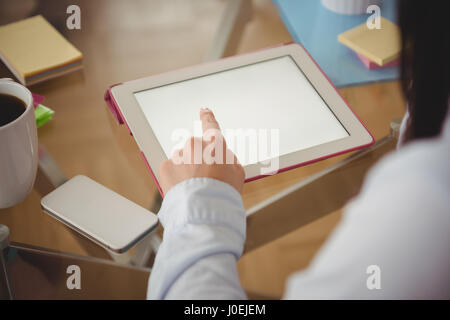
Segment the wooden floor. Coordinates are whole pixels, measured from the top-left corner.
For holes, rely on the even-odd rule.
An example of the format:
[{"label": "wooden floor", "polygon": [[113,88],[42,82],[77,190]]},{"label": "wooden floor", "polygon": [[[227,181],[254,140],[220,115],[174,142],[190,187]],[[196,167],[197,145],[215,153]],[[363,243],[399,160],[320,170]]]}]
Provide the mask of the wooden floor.
[{"label": "wooden floor", "polygon": [[[103,94],[108,85],[201,63],[213,38],[225,1],[219,0],[140,0],[126,1],[114,0],[78,1],[82,14],[82,29],[78,31],[64,30],[65,9],[71,1],[48,1],[30,2],[29,9],[33,14],[41,13],[64,32],[66,37],[84,53],[84,72],[79,72],[32,87],[33,92],[45,95],[45,104],[56,110],[54,120],[39,130],[39,142],[45,146],[69,178],[78,174],[87,175],[142,206],[151,207],[156,188],[141,159],[136,145],[125,129],[117,126],[105,106]],[[239,272],[243,286],[247,291],[272,297],[282,297],[287,276],[306,267],[340,219],[340,212],[336,212],[246,255],[238,263]],[[25,201],[13,208],[0,210],[0,223],[10,226],[12,240],[79,254],[107,257],[101,249],[86,249],[88,240],[83,240],[60,224],[40,211],[40,195],[33,191]],[[340,92],[378,140],[389,132],[389,120],[401,117],[404,111],[404,102],[397,83],[385,83],[344,89]],[[245,31],[237,53],[242,53],[290,41],[290,36],[270,0],[254,0],[253,17]],[[244,191],[244,203],[247,208],[270,195],[339,160],[343,156],[246,184]],[[3,10],[12,2],[0,0],[0,24],[20,18],[20,10]],[[0,77],[11,75],[2,64],[0,65]]]}]

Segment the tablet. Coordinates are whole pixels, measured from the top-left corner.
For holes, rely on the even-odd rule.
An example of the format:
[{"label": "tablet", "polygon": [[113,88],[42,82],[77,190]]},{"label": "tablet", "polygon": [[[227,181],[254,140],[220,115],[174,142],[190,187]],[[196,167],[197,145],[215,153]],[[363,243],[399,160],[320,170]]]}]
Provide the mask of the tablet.
[{"label": "tablet", "polygon": [[158,186],[156,174],[162,161],[170,158],[174,150],[182,148],[186,139],[191,136],[202,136],[199,118],[199,108],[206,107],[213,111],[220,125],[229,149],[234,151],[244,168],[247,182],[253,180],[347,152],[359,149],[373,144],[374,138],[354,113],[311,57],[300,44],[293,43],[183,69],[128,82],[110,87],[105,97],[120,120],[124,122],[136,141]]}]

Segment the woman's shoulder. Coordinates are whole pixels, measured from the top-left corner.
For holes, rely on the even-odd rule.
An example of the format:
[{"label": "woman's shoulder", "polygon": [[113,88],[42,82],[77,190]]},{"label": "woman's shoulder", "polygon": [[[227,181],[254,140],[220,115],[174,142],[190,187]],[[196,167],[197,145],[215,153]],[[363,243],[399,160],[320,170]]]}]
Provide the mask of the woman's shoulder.
[{"label": "woman's shoulder", "polygon": [[[428,231],[433,229],[436,234],[447,233],[450,222],[449,210],[450,206],[450,144],[440,139],[430,139],[411,143],[383,158],[369,171],[359,195],[348,204],[344,216],[343,225],[353,226],[358,223],[358,228],[365,229],[368,223],[372,229],[378,227],[384,230],[391,224],[395,225],[399,232],[404,227],[406,235],[411,228],[416,228],[417,232],[425,237],[429,235]],[[423,229],[424,224],[429,227]]]},{"label": "woman's shoulder", "polygon": [[450,188],[450,141],[441,137],[437,138],[425,139],[409,143],[383,158],[376,166],[369,171],[365,185],[370,186],[374,184],[393,184],[401,187],[408,183],[407,188],[418,188],[422,190],[426,186],[431,184],[443,190],[447,190],[447,195]]},{"label": "woman's shoulder", "polygon": [[351,207],[363,206],[365,211],[375,210],[379,215],[383,212],[388,215],[394,211],[398,215],[410,216],[415,213],[427,211],[433,211],[439,218],[443,215],[448,216],[448,209],[450,205],[450,143],[442,138],[435,138],[410,143],[383,158],[370,170],[366,177],[359,196],[351,202]]}]

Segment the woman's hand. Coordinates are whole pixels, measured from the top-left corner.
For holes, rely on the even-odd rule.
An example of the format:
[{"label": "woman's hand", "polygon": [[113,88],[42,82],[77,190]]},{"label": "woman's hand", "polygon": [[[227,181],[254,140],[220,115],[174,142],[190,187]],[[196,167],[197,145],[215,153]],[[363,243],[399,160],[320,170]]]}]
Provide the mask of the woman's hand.
[{"label": "woman's hand", "polygon": [[225,141],[213,113],[208,109],[201,109],[200,114],[200,118],[202,122],[203,138],[193,138],[188,139],[183,149],[175,152],[169,160],[165,160],[161,165],[158,172],[160,185],[165,195],[172,187],[181,182],[188,179],[198,177],[206,177],[216,179],[229,184],[241,194],[245,177],[245,172],[232,151],[227,149]]}]

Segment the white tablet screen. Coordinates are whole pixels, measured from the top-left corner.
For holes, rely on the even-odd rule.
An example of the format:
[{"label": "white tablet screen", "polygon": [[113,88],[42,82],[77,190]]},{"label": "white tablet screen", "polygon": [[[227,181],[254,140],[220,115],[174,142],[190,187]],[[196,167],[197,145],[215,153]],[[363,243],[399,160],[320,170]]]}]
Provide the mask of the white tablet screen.
[{"label": "white tablet screen", "polygon": [[[243,165],[250,164],[268,159],[276,155],[280,156],[343,138],[348,137],[348,133],[322,99],[289,55],[269,60],[155,88],[135,93],[137,101],[168,158],[172,155],[173,150],[182,146],[185,142],[180,136],[180,132],[187,132],[195,136],[201,136],[201,127],[199,121],[199,111],[201,107],[207,107],[213,111],[223,131],[227,142]],[[230,138],[235,133],[244,133],[248,150],[256,144],[259,149],[257,158],[249,154],[247,150]],[[267,147],[268,151],[263,153],[261,138],[268,137]],[[254,139],[255,132],[258,139]]]}]

